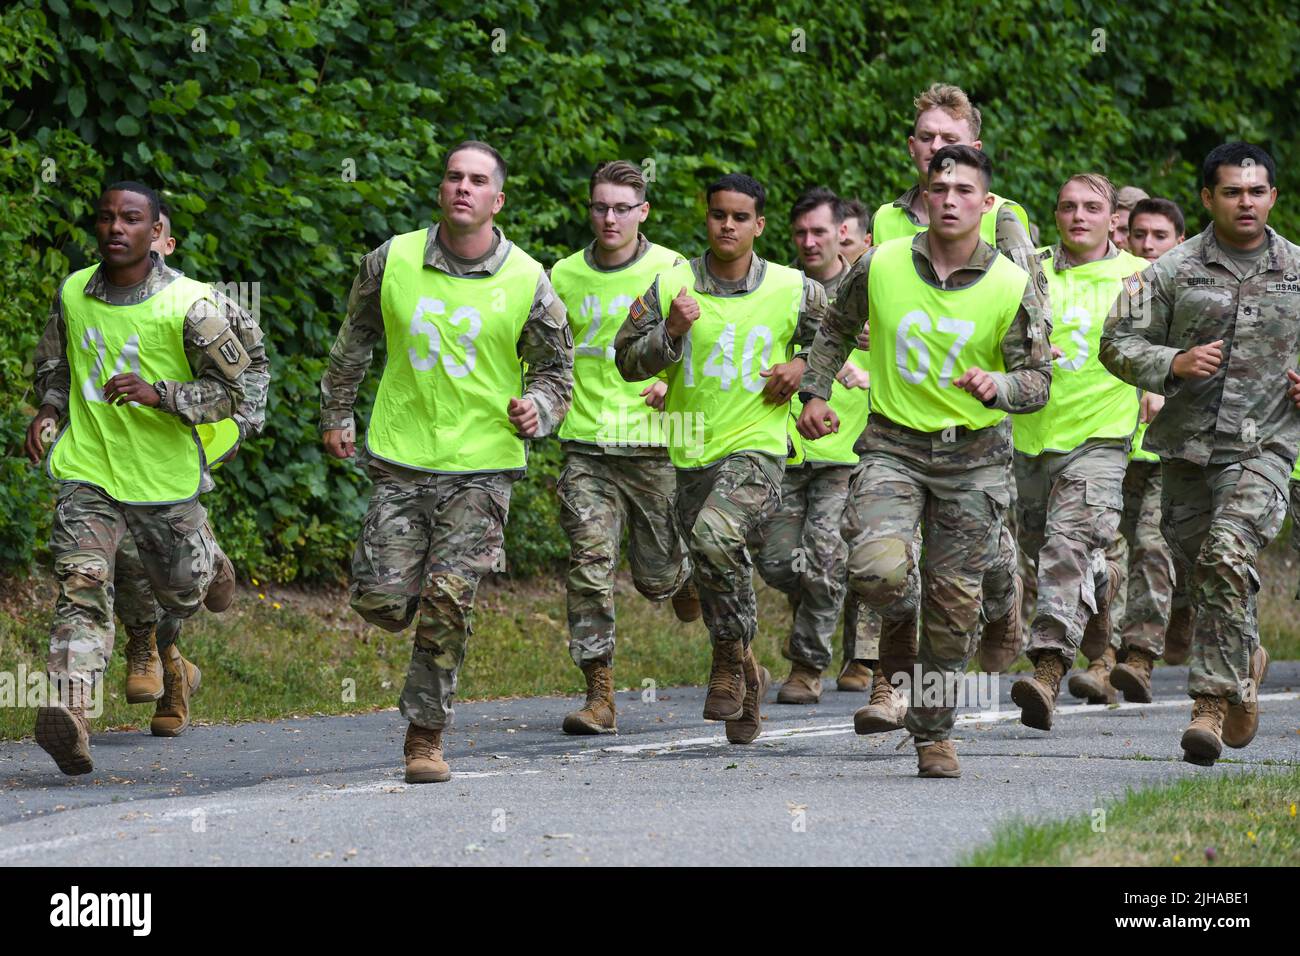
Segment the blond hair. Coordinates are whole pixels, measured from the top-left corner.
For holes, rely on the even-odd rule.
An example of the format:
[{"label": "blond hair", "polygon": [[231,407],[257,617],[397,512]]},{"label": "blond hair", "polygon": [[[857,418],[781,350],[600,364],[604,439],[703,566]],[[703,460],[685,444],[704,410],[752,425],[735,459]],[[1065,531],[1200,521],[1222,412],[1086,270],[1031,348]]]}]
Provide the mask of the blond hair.
[{"label": "blond hair", "polygon": [[[1116,189],[1112,182],[1105,175],[1097,173],[1080,173],[1069,177],[1062,186],[1062,191],[1070,182],[1080,182],[1108,200],[1110,212],[1115,213],[1118,209],[1118,198]],[[1060,194],[1058,189],[1058,203]]]},{"label": "blond hair", "polygon": [[959,86],[935,83],[915,97],[914,102],[916,112],[914,127],[922,114],[933,109],[941,109],[956,119],[966,120],[970,128],[972,141],[979,139],[982,122],[980,111],[972,104],[968,96]]}]

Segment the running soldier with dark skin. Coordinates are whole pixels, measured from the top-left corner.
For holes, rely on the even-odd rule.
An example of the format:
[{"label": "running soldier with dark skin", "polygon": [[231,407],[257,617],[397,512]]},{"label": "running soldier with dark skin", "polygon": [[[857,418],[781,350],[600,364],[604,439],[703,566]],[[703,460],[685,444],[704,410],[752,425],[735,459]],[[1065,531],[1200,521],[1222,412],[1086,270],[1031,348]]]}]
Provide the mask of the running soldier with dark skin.
[{"label": "running soldier with dark skin", "polygon": [[1258,686],[1267,671],[1268,655],[1258,640],[1258,552],[1280,531],[1286,512],[1287,484],[1300,448],[1300,374],[1295,369],[1300,343],[1300,249],[1266,225],[1277,196],[1275,162],[1262,148],[1238,141],[1212,149],[1203,164],[1201,200],[1214,221],[1203,232],[1171,250],[1123,288],[1100,343],[1102,361],[1117,378],[1166,397],[1166,404],[1145,434],[1144,447],[1161,457],[1162,527],[1178,567],[1179,588],[1191,602],[1193,625],[1188,691],[1193,700],[1192,719],[1181,740],[1185,761],[1211,766],[1227,747],[1248,746],[1258,729]]}]

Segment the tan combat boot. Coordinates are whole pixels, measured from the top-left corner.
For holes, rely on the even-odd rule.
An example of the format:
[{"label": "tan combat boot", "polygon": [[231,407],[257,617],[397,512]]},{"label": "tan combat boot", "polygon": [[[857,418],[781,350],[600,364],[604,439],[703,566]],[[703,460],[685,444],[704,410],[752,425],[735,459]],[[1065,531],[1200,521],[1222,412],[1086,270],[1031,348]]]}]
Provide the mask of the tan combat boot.
[{"label": "tan combat boot", "polygon": [[209,587],[204,599],[204,604],[207,609],[215,613],[220,613],[228,609],[233,601],[235,590],[235,575],[233,566],[224,552],[218,550],[216,557],[216,573]]},{"label": "tan combat boot", "polygon": [[688,623],[697,620],[702,616],[702,611],[699,594],[693,579],[688,579],[671,598],[671,603],[675,614],[680,622]]},{"label": "tan combat boot", "polygon": [[449,766],[443,758],[442,739],[443,731],[424,728],[413,724],[408,725],[404,746],[405,782],[412,784],[450,781],[451,776]]},{"label": "tan combat boot", "polygon": [[714,642],[712,650],[712,664],[703,712],[704,719],[728,721],[737,720],[742,717],[745,688],[745,679],[743,671],[743,661],[744,649],[740,640],[719,640]]},{"label": "tan combat boot", "polygon": [[837,678],[836,687],[838,691],[849,692],[865,692],[871,688],[873,676],[873,670],[863,661],[855,659],[849,662]]},{"label": "tan combat boot", "polygon": [[1232,748],[1243,748],[1253,740],[1257,733],[1259,715],[1258,696],[1259,688],[1266,676],[1270,659],[1266,650],[1260,644],[1253,652],[1250,665],[1250,677],[1241,690],[1241,703],[1228,705],[1221,736],[1223,743]]},{"label": "tan combat boot", "polygon": [[1021,648],[1021,621],[1020,612],[1023,599],[1023,583],[1018,573],[1015,577],[1015,597],[1010,609],[1000,620],[986,622],[979,646],[979,660],[981,670],[988,673],[1000,673],[1006,671],[1019,656]]},{"label": "tan combat boot", "polygon": [[150,727],[153,736],[174,737],[181,735],[190,725],[190,699],[197,691],[201,683],[201,671],[196,665],[183,658],[174,643],[160,651],[163,669],[164,694],[158,699]]},{"label": "tan combat boot", "polygon": [[1191,643],[1194,618],[1193,609],[1189,606],[1179,608],[1174,608],[1167,626],[1162,657],[1168,665],[1179,665],[1185,663],[1189,655]]},{"label": "tan combat boot", "polygon": [[66,699],[51,700],[49,706],[38,707],[34,734],[36,743],[52,757],[62,772],[67,775],[79,775],[89,773],[94,769],[90,753],[88,721],[85,714],[85,707],[90,695],[90,689],[83,681],[71,680],[66,683]]},{"label": "tan combat boot", "polygon": [[959,778],[961,773],[955,746],[950,740],[936,741],[923,741],[917,740],[915,744],[918,758],[918,776],[925,778]]},{"label": "tan combat boot", "polygon": [[900,690],[892,685],[882,668],[878,668],[874,676],[869,704],[854,713],[854,728],[858,735],[881,733],[902,729],[908,706],[906,695]]},{"label": "tan combat boot", "polygon": [[741,719],[726,722],[725,728],[727,740],[734,744],[749,744],[761,734],[761,705],[770,683],[770,673],[767,668],[759,665],[751,647],[746,649],[744,659],[744,673],[746,685]]},{"label": "tan combat boot", "polygon": [[792,662],[790,673],[780,690],[777,699],[778,703],[810,705],[819,703],[822,692],[821,671],[799,662]]},{"label": "tan combat boot", "polygon": [[574,735],[617,733],[615,705],[611,665],[606,661],[591,661],[581,667],[588,687],[585,707],[565,716],[562,727],[564,733]]},{"label": "tan combat boot", "polygon": [[1115,664],[1116,653],[1113,647],[1107,646],[1099,657],[1091,661],[1084,672],[1073,675],[1068,682],[1069,693],[1076,698],[1084,699],[1090,704],[1102,704],[1115,703],[1116,693],[1109,680]]},{"label": "tan combat boot", "polygon": [[1118,568],[1108,561],[1106,565],[1108,587],[1105,599],[1097,601],[1097,612],[1091,616],[1083,632],[1080,649],[1086,659],[1093,662],[1100,657],[1103,651],[1110,643],[1112,629],[1110,610],[1113,599],[1117,593],[1120,585]]},{"label": "tan combat boot", "polygon": [[1151,680],[1154,658],[1150,653],[1138,648],[1130,648],[1123,663],[1116,665],[1110,676],[1110,683],[1117,690],[1122,692],[1126,701],[1132,703],[1152,703]]},{"label": "tan combat boot", "polygon": [[1227,699],[1215,696],[1205,695],[1194,698],[1192,720],[1181,740],[1185,761],[1202,766],[1212,766],[1221,754],[1223,725],[1228,706]]},{"label": "tan combat boot", "polygon": [[1052,717],[1062,678],[1067,670],[1067,665],[1058,654],[1044,651],[1038,655],[1033,676],[1018,680],[1012,687],[1011,696],[1014,703],[1021,708],[1021,723],[1032,728],[1047,731],[1051,729]]},{"label": "tan combat boot", "polygon": [[163,693],[163,674],[161,661],[158,654],[155,636],[152,631],[147,635],[139,637],[131,636],[126,645],[127,670],[125,692],[127,702],[134,704],[153,702],[159,699]]}]

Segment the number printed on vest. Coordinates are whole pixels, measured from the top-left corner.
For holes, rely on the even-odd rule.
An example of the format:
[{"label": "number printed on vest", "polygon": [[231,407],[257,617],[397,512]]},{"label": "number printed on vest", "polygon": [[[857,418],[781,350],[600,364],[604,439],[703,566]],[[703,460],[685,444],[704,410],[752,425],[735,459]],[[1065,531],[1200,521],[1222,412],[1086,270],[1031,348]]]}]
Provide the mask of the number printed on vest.
[{"label": "number printed on vest", "polygon": [[[704,376],[718,378],[720,391],[729,391],[738,376],[745,390],[754,393],[761,391],[765,382],[759,373],[769,365],[774,342],[773,334],[768,327],[761,325],[753,326],[747,335],[742,351],[741,364],[737,367],[734,354],[735,349],[736,323],[727,323],[700,370]],[[693,356],[693,326],[685,337],[683,352],[684,385],[689,388],[696,386]],[[754,367],[755,353],[762,342],[758,368]]]},{"label": "number printed on vest", "polygon": [[[895,359],[897,369],[901,377],[911,384],[919,384],[925,380],[931,367],[929,347],[922,335],[931,333],[932,327],[930,316],[922,310],[915,310],[906,314],[900,323],[896,334]],[[963,348],[976,332],[975,322],[940,315],[935,321],[933,327],[940,333],[952,335],[956,337],[948,351],[938,376],[938,387],[945,388],[951,384],[954,369]],[[916,353],[916,367],[912,368],[912,352]],[[918,330],[921,334],[913,335],[913,330]]]},{"label": "number printed on vest", "polygon": [[[94,349],[96,353],[95,365],[82,384],[81,392],[87,402],[105,402],[100,384],[107,360],[107,345],[100,330],[93,327],[87,327],[83,335],[81,347],[86,350]],[[129,368],[137,377],[140,373],[139,334],[133,334],[127,339],[115,361],[110,378],[123,373]],[[139,404],[130,401],[131,406]]]},{"label": "number printed on vest", "polygon": [[1070,337],[1077,350],[1073,359],[1062,356],[1056,360],[1057,365],[1064,370],[1079,371],[1087,362],[1089,355],[1089,342],[1088,337],[1092,322],[1092,315],[1089,310],[1076,304],[1065,311],[1062,321],[1065,328],[1077,322],[1077,327],[1071,331]]},{"label": "number printed on vest", "polygon": [[411,337],[424,336],[427,343],[427,354],[422,357],[414,344],[408,348],[408,357],[412,368],[422,371],[432,370],[440,361],[448,374],[456,378],[462,378],[472,373],[476,364],[477,352],[475,341],[482,328],[482,319],[478,309],[466,306],[457,308],[447,321],[456,328],[466,323],[466,331],[457,336],[456,341],[463,348],[465,359],[463,363],[456,362],[453,356],[441,354],[441,334],[437,325],[424,319],[424,315],[442,316],[446,314],[446,304],[441,300],[421,297],[418,302],[412,316],[410,327]]},{"label": "number printed on vest", "polygon": [[[600,328],[603,319],[600,298],[595,295],[587,295],[581,304],[580,313],[583,320],[589,321],[586,336],[575,346],[575,354],[582,356],[602,357],[610,361],[615,359],[615,351],[612,344],[604,347],[593,344]],[[613,317],[620,309],[625,310],[635,301],[629,296],[620,294],[611,301],[608,312],[609,317]]]}]

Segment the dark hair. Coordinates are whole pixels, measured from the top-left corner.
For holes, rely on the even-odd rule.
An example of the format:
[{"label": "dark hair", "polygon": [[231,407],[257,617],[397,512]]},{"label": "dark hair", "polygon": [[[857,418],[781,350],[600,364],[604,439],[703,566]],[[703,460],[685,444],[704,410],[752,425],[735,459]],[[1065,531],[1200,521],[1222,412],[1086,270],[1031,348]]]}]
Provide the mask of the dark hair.
[{"label": "dark hair", "polygon": [[1182,236],[1185,232],[1185,218],[1179,206],[1171,200],[1156,197],[1139,200],[1133,207],[1129,216],[1130,230],[1133,221],[1137,216],[1143,214],[1164,216],[1175,226],[1175,233]]},{"label": "dark hair", "polygon": [[474,150],[482,152],[488,155],[494,160],[498,179],[498,189],[503,188],[507,174],[507,166],[505,160],[497,150],[485,142],[474,140],[466,140],[451,149],[447,155],[445,166],[459,152],[466,150]]},{"label": "dark hair", "polygon": [[169,225],[173,219],[172,213],[172,209],[165,199],[159,198],[159,216],[167,218]]},{"label": "dark hair", "polygon": [[814,210],[823,205],[829,206],[833,223],[838,226],[845,219],[845,209],[844,204],[836,194],[825,186],[817,186],[806,190],[797,198],[791,208],[790,217],[791,224],[799,217]]},{"label": "dark hair", "polygon": [[855,218],[859,224],[859,231],[864,238],[869,229],[871,214],[867,207],[859,198],[841,199],[843,219]]},{"label": "dark hair", "polygon": [[1271,156],[1260,147],[1244,142],[1229,142],[1216,147],[1206,156],[1202,169],[1202,182],[1204,187],[1212,192],[1217,183],[1219,168],[1224,165],[1251,165],[1262,166],[1266,169],[1270,187],[1275,185],[1276,166]]},{"label": "dark hair", "polygon": [[743,173],[729,173],[721,177],[708,186],[706,192],[706,202],[710,200],[715,193],[721,191],[732,191],[748,195],[754,199],[756,212],[759,216],[763,214],[766,196],[764,188],[757,180]]},{"label": "dark hair", "polygon": [[990,188],[993,172],[991,160],[983,151],[965,144],[954,144],[943,147],[937,151],[930,161],[928,172],[930,177],[949,164],[958,164],[976,168],[980,173],[986,190]]},{"label": "dark hair", "polygon": [[153,223],[159,220],[160,200],[156,191],[148,186],[136,181],[126,180],[112,183],[103,189],[99,197],[100,203],[110,192],[131,192],[144,196],[148,201]]}]

